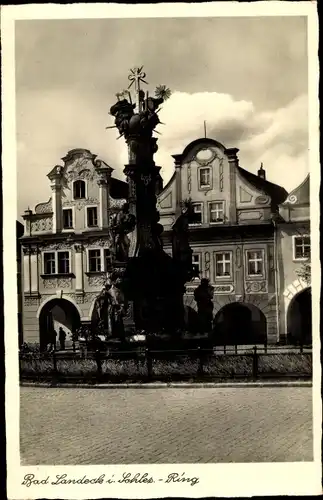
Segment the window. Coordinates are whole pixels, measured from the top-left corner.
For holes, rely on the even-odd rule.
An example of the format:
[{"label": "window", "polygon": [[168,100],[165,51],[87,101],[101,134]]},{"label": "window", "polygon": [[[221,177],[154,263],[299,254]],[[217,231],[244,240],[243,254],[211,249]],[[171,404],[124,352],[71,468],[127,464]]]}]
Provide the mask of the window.
[{"label": "window", "polygon": [[105,270],[106,272],[111,269],[112,264],[111,253],[109,249],[105,249],[104,252],[105,266]]},{"label": "window", "polygon": [[44,262],[44,274],[48,275],[57,274],[55,273],[62,274],[70,274],[70,255],[69,251],[59,251],[57,252],[46,252],[43,254]]},{"label": "window", "polygon": [[87,210],[87,226],[90,227],[97,227],[98,225],[97,211],[97,207],[88,207]]},{"label": "window", "polygon": [[70,209],[63,209],[63,229],[69,229],[73,228],[73,214],[72,209],[68,208]]},{"label": "window", "polygon": [[248,251],[247,254],[247,267],[248,275],[251,276],[259,275],[263,275],[263,255],[262,251]]},{"label": "window", "polygon": [[69,252],[67,251],[59,251],[58,253],[57,251],[58,269],[58,273],[61,274],[68,274],[70,271],[70,265]]},{"label": "window", "polygon": [[194,204],[193,205],[194,216],[194,220],[191,224],[191,225],[200,224],[202,223],[202,203],[196,203]]},{"label": "window", "polygon": [[95,250],[88,250],[89,268],[89,272],[101,272],[101,253],[99,249]]},{"label": "window", "polygon": [[294,260],[306,260],[306,259],[310,258],[310,236],[297,236],[295,237],[294,238]]},{"label": "window", "polygon": [[216,277],[226,277],[231,276],[231,253],[229,252],[221,252],[217,253],[216,254],[215,262],[216,266]]},{"label": "window", "polygon": [[192,257],[192,265],[194,272],[194,273],[197,277],[200,273],[201,269],[201,258],[200,254],[193,254]]},{"label": "window", "polygon": [[73,187],[73,196],[75,200],[78,199],[84,199],[85,197],[85,181],[81,180],[78,180],[74,182]]},{"label": "window", "polygon": [[214,202],[209,204],[209,211],[210,223],[216,223],[223,222],[224,220],[224,203],[222,202]]},{"label": "window", "polygon": [[199,171],[199,184],[200,188],[210,187],[211,183],[211,172],[209,167],[204,167],[206,168],[200,168]]},{"label": "window", "polygon": [[56,272],[56,267],[55,252],[47,252],[45,253],[44,254],[44,274],[55,274]]}]

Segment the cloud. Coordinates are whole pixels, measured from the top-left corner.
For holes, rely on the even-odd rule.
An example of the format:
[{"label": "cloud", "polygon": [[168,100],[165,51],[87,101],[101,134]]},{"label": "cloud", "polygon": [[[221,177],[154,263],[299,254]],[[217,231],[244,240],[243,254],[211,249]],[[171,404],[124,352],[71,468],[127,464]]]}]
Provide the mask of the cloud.
[{"label": "cloud", "polygon": [[50,184],[46,174],[57,164],[62,164],[61,158],[70,150],[74,148],[82,148],[89,149],[117,170],[114,174],[118,177],[122,176],[122,166],[127,160],[127,152],[123,142],[115,140],[118,135],[115,129],[106,131],[105,127],[112,124],[112,118],[108,113],[108,107],[104,108],[100,102],[94,98],[88,98],[72,89],[63,89],[48,91],[29,91],[24,93],[23,97],[17,103],[17,131],[17,153],[18,211],[18,217],[29,206],[33,208],[37,203],[47,200],[51,195]]},{"label": "cloud", "polygon": [[[159,149],[155,157],[156,163],[161,166],[164,183],[168,181],[174,171],[172,154],[181,153],[188,143],[204,135],[204,119],[207,123],[207,136],[216,139],[227,147],[238,147],[241,166],[255,173],[263,161],[268,180],[282,185],[289,191],[302,182],[308,171],[307,151],[308,147],[307,128],[307,96],[301,95],[286,106],[273,111],[258,111],[251,101],[237,100],[231,95],[212,92],[204,92],[194,93],[174,92],[170,99],[164,103],[159,116],[166,126],[161,125],[157,128],[162,134],[158,139]],[[112,118],[108,113],[109,105],[102,106],[102,96],[66,87],[54,90],[42,91],[25,91],[17,97],[17,112],[18,215],[22,214],[25,209],[48,199],[51,194],[49,182],[46,176],[55,164],[62,164],[61,159],[68,150],[79,147],[89,149],[103,159],[115,169],[114,176],[122,178],[124,165],[127,161],[127,149],[123,139],[117,140],[118,133],[115,129],[105,130],[106,126],[114,124]]]},{"label": "cloud", "polygon": [[198,93],[192,94],[175,92],[172,96],[164,105],[160,114],[161,120],[167,125],[159,128],[163,135],[159,140],[160,148],[156,156],[157,163],[162,166],[162,174],[166,183],[172,174],[173,170],[171,154],[180,153],[189,142],[204,135],[203,120],[207,122],[207,136],[216,139],[227,147],[238,147],[241,166],[255,173],[261,162],[264,162],[268,180],[282,185],[289,191],[302,182],[308,170],[308,161],[307,157],[308,141],[307,95],[301,95],[285,107],[272,111],[257,112],[252,102],[242,100],[237,102],[231,95],[215,93]]}]

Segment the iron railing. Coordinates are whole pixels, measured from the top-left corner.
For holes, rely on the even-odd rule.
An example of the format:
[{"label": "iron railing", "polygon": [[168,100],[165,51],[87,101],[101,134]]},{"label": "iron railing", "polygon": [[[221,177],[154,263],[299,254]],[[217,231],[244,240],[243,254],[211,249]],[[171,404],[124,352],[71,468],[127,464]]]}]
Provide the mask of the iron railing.
[{"label": "iron railing", "polygon": [[67,354],[63,352],[55,351],[48,353],[21,353],[19,357],[21,379],[52,380],[86,380],[96,382],[111,381],[115,382],[129,380],[151,381],[156,380],[187,380],[196,379],[211,380],[239,378],[256,380],[262,378],[311,378],[312,372],[312,355],[310,347],[300,346],[292,351],[285,347],[247,346],[223,346],[222,351],[218,346],[212,349],[160,350],[148,349],[144,347],[126,351],[111,351],[103,352],[98,350],[82,354],[78,352]]}]

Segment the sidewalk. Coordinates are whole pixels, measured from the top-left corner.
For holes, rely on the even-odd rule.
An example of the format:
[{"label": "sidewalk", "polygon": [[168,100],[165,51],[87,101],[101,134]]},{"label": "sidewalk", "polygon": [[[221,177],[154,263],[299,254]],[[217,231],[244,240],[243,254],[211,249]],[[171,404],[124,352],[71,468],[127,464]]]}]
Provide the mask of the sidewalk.
[{"label": "sidewalk", "polygon": [[154,389],[177,388],[185,389],[192,388],[208,388],[212,389],[217,388],[227,388],[266,387],[312,387],[312,380],[299,380],[297,381],[261,381],[239,382],[233,382],[189,383],[182,382],[166,383],[159,382],[145,383],[117,383],[106,384],[64,383],[57,383],[57,384],[37,382],[20,382],[20,386],[25,387],[39,387],[49,388],[53,387],[58,388],[77,388],[100,389]]}]

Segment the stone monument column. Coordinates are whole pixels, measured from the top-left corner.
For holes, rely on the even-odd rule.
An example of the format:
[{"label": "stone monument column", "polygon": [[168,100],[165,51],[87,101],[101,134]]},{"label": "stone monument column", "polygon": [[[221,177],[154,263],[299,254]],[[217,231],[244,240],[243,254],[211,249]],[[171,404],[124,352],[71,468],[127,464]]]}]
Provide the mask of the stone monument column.
[{"label": "stone monument column", "polygon": [[137,223],[136,226],[136,248],[135,255],[141,255],[146,250],[156,250],[160,248],[160,243],[157,223],[158,225],[159,215],[156,208],[156,184],[160,168],[155,166],[154,161],[150,164],[145,163],[141,164],[129,164],[125,166],[124,172],[129,182],[130,199],[129,200],[129,210],[136,218]]},{"label": "stone monument column", "polygon": [[[129,185],[128,208],[135,222],[136,240],[135,252],[129,252],[122,280],[122,285],[125,295],[129,301],[133,301],[134,311],[134,319],[136,327],[148,332],[167,331],[176,334],[183,325],[183,302],[184,284],[187,280],[187,265],[171,257],[162,250],[161,235],[164,227],[159,223],[156,194],[160,176],[160,167],[156,166],[153,158],[157,150],[157,138],[153,137],[153,133],[160,133],[155,129],[160,122],[158,113],[163,102],[170,97],[171,92],[164,84],[155,88],[155,97],[150,97],[148,93],[140,89],[140,82],[145,83],[145,74],[141,68],[133,68],[128,78],[131,82],[128,88],[135,84],[136,97],[134,104],[129,91],[117,94],[118,101],[110,108],[110,113],[115,119],[115,125],[108,128],[117,128],[121,138],[123,136],[128,147],[128,162],[124,170]],[[185,224],[181,222],[181,227],[177,229],[177,247],[184,247],[181,243]],[[186,253],[191,254],[186,244],[186,233],[184,244]]]}]

